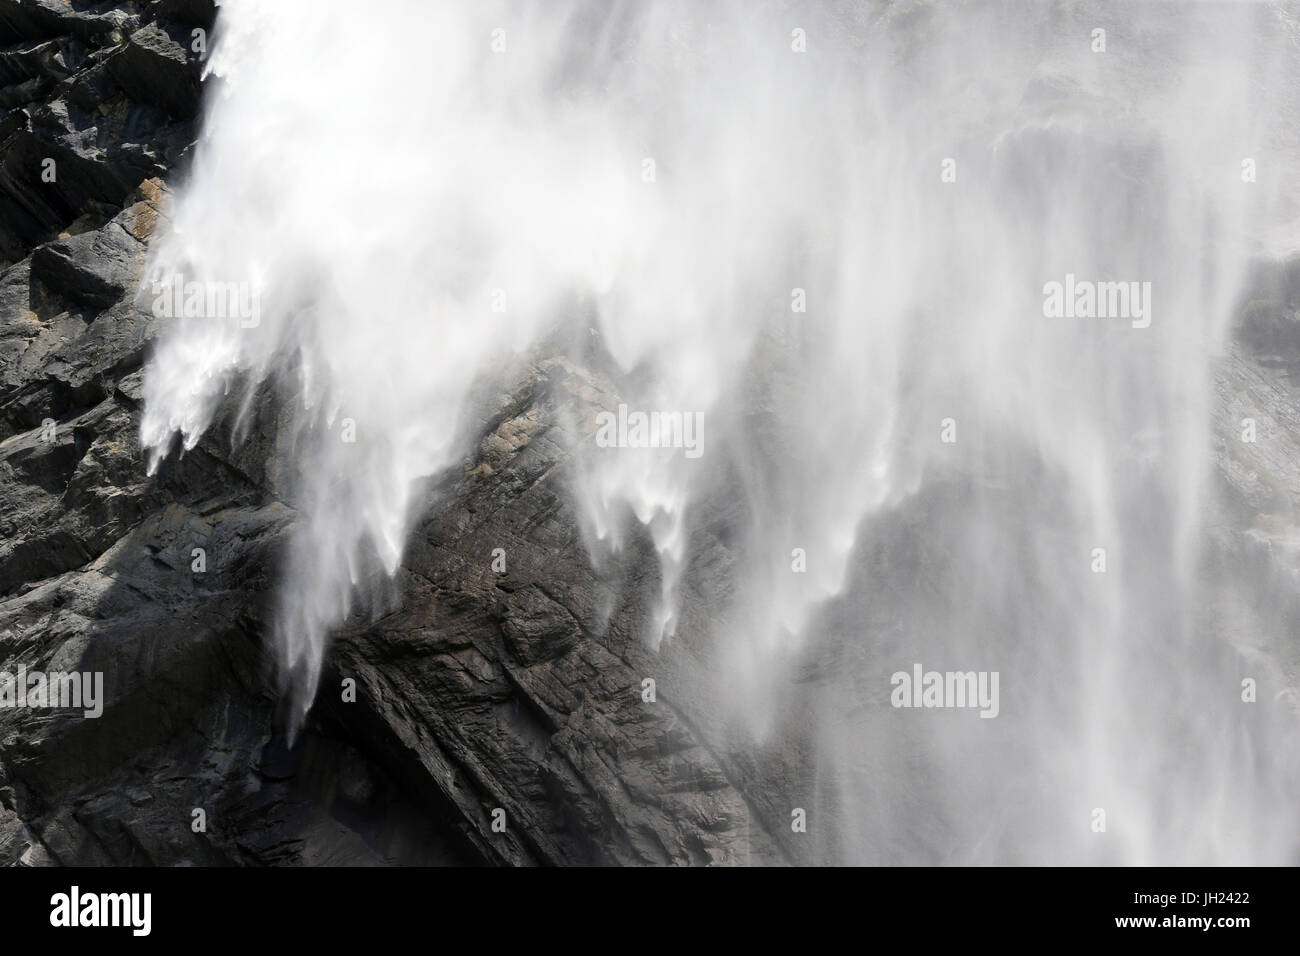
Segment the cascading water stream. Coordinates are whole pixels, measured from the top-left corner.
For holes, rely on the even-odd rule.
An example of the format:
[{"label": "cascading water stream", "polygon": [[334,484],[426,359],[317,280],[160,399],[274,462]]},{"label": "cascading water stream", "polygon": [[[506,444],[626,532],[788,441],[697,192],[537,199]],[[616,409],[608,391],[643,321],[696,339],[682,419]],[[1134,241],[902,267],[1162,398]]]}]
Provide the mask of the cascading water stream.
[{"label": "cascading water stream", "polygon": [[[845,633],[859,676],[829,690],[817,713],[819,805],[840,824],[823,857],[858,862],[1277,862],[1296,852],[1295,757],[1277,752],[1295,728],[1241,727],[1207,699],[1233,700],[1239,682],[1198,619],[1212,412],[1211,373],[1263,235],[1285,234],[1295,215],[1284,129],[1295,120],[1296,13],[1284,4],[567,4],[382,2],[368,6],[362,40],[355,5],[338,0],[224,0],[203,138],[148,277],[255,287],[257,322],[180,318],[161,337],[147,370],[142,438],[154,470],[175,444],[194,446],[233,387],[250,396],[270,378],[291,392],[297,522],[281,585],[276,642],[299,721],[314,697],[330,631],[348,618],[354,597],[397,569],[428,479],[460,461],[471,389],[542,339],[576,298],[591,303],[602,346],[630,376],[622,398],[630,408],[699,416],[703,454],[622,455],[592,442],[590,423],[575,423],[574,493],[595,560],[643,523],[662,559],[662,607],[647,643],[674,642],[697,504],[728,465],[751,522],[737,548],[736,599],[715,616],[732,703],[760,737],[776,723],[789,661],[833,630]],[[890,708],[890,674],[913,666],[1001,673],[999,718]],[[1121,315],[1048,315],[1048,284],[1123,283],[1132,294]],[[886,572],[863,557],[885,539],[916,550],[914,574],[885,552]],[[1106,808],[1112,840],[1099,852],[1088,814]],[[1245,156],[1258,162],[1258,181],[1242,182]]]}]

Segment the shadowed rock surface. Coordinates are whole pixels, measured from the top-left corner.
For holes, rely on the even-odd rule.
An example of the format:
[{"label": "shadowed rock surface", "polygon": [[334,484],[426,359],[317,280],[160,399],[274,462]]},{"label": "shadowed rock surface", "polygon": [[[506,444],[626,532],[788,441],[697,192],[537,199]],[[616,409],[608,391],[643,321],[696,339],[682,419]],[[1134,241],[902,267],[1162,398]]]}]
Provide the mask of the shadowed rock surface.
[{"label": "shadowed rock surface", "polygon": [[[565,487],[570,452],[560,422],[617,405],[616,387],[595,341],[576,351],[560,342],[526,358],[506,391],[483,395],[474,454],[434,483],[384,612],[356,618],[334,639],[316,707],[300,742],[286,747],[268,643],[278,554],[297,512],[280,467],[290,458],[276,394],[259,395],[246,435],[231,439],[238,395],[196,448],[147,477],[138,439],[141,369],[159,322],[134,298],[150,238],[167,227],[167,203],[196,137],[200,84],[192,30],[211,28],[215,11],[207,0],[101,3],[0,0],[0,494],[0,669],[103,671],[108,702],[96,721],[62,711],[0,709],[0,861],[9,864],[712,864],[795,863],[833,857],[834,847],[790,833],[791,808],[816,806],[833,818],[834,798],[815,798],[810,700],[821,693],[853,694],[854,656],[866,640],[889,641],[889,604],[827,608],[828,634],[792,660],[778,725],[756,744],[720,709],[716,655],[704,625],[731,593],[729,544],[744,507],[719,487],[701,506],[707,517],[691,544],[679,636],[656,654],[641,643],[660,583],[651,543],[639,539],[599,573],[589,561]],[[1226,591],[1257,595],[1250,607],[1214,606],[1232,634],[1284,634],[1300,613],[1294,582],[1300,567],[1300,393],[1291,376],[1300,365],[1300,297],[1293,269],[1263,268],[1236,345],[1218,366],[1217,468],[1222,492],[1213,527]],[[972,478],[958,471],[928,478],[926,490],[876,530],[855,571],[882,593],[942,574],[944,555],[926,552],[919,528],[939,522]],[[1258,420],[1258,443],[1235,441],[1245,417]],[[1278,646],[1268,652],[1294,669],[1296,651]],[[491,568],[496,548],[509,556],[505,574]],[[656,702],[642,700],[644,679],[656,680]],[[492,829],[494,808],[505,810],[506,831]],[[194,548],[204,549],[206,570],[193,572]],[[999,502],[1014,512],[1014,487]]]}]

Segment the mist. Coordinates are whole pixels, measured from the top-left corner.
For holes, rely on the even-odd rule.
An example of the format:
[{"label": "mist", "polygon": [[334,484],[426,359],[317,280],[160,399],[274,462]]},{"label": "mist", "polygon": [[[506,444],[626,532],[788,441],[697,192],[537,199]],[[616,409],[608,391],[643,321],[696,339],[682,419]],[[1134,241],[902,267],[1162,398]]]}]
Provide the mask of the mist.
[{"label": "mist", "polygon": [[[280,396],[287,433],[285,493],[298,514],[278,589],[275,646],[296,729],[312,707],[331,633],[359,611],[379,609],[436,479],[471,451],[475,395],[545,341],[598,350],[618,372],[621,404],[656,419],[637,448],[630,417],[599,441],[601,421],[573,415],[570,494],[595,565],[644,533],[658,554],[659,607],[641,640],[662,653],[681,640],[699,502],[725,489],[747,518],[734,547],[734,591],[703,623],[715,644],[724,711],[758,744],[781,729],[792,661],[831,643],[840,648],[840,679],[815,704],[818,810],[838,821],[819,858],[850,863],[1290,863],[1297,858],[1295,713],[1267,702],[1242,717],[1242,654],[1205,619],[1214,360],[1223,353],[1254,262],[1295,246],[1296,8],[1287,4],[919,3],[443,3],[225,0],[211,56],[204,131],[145,282],[234,283],[257,310],[171,319],[146,368],[142,433],[150,468],[197,445],[231,394],[243,401],[235,432],[267,395]],[[983,674],[984,708],[926,707],[919,690],[927,670]],[[891,704],[891,674],[921,674],[909,705]],[[383,43],[356,43],[359,17]]]}]

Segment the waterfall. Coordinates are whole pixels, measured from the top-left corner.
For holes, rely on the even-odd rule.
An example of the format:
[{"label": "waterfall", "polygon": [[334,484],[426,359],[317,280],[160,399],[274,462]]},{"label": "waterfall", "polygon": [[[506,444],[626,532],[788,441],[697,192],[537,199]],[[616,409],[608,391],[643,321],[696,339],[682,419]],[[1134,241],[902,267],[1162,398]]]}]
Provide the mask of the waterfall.
[{"label": "waterfall", "polygon": [[[744,513],[732,599],[713,616],[728,697],[758,741],[778,724],[792,660],[833,645],[841,670],[816,705],[818,807],[838,825],[821,858],[857,862],[1295,862],[1294,715],[1241,704],[1241,657],[1206,617],[1207,514],[1213,499],[1213,375],[1254,262],[1293,222],[1297,12],[1288,4],[988,3],[459,3],[223,0],[209,73],[204,130],[147,277],[173,312],[146,369],[142,437],[152,471],[179,443],[193,449],[233,388],[247,416],[272,381],[287,395],[289,493],[299,514],[282,570],[276,626],[282,676],[300,722],[312,704],[330,633],[397,568],[432,478],[464,458],[472,390],[583,310],[583,322],[628,380],[604,423],[574,422],[574,499],[593,561],[643,527],[660,556],[660,608],[643,640],[654,649],[677,641],[700,502],[725,480]],[[998,714],[925,704],[911,674],[997,673]],[[242,308],[185,310],[189,290],[218,287]]]}]

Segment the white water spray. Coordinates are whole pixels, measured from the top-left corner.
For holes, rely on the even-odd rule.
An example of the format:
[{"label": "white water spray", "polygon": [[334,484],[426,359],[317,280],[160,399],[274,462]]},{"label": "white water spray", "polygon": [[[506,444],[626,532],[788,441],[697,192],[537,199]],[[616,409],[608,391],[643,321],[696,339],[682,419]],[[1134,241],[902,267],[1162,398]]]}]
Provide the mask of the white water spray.
[{"label": "white water spray", "polygon": [[[161,338],[148,370],[142,438],[155,469],[178,433],[193,448],[232,385],[287,377],[302,400],[294,415],[299,511],[276,625],[283,666],[300,717],[311,704],[330,630],[347,618],[355,588],[398,568],[424,480],[457,461],[470,387],[539,340],[576,296],[594,303],[601,340],[619,365],[640,372],[625,398],[632,408],[684,410],[707,421],[708,468],[732,463],[749,513],[734,602],[717,616],[732,695],[759,729],[772,726],[783,665],[821,634],[828,605],[865,594],[859,559],[876,529],[950,472],[977,473],[976,489],[937,526],[947,577],[897,599],[901,644],[857,638],[879,681],[853,693],[887,702],[889,673],[911,662],[1000,671],[1009,698],[997,720],[900,726],[895,711],[858,712],[831,693],[820,715],[825,806],[840,819],[840,855],[860,861],[943,858],[890,833],[916,835],[900,739],[921,750],[934,792],[926,811],[968,863],[1035,858],[1007,845],[1006,781],[1037,787],[1052,810],[1020,833],[1053,861],[1090,859],[1089,808],[1109,808],[1116,861],[1271,860],[1294,850],[1297,829],[1285,809],[1293,762],[1260,776],[1232,741],[1205,741],[1204,768],[1177,755],[1202,723],[1180,704],[1220,688],[1187,610],[1196,600],[1209,460],[1210,362],[1224,341],[1257,237],[1286,226],[1292,158],[1278,138],[1294,114],[1294,17],[1281,5],[1132,4],[565,4],[380,2],[361,15],[344,0],[225,0],[203,141],[151,274],[257,284],[262,318],[256,328],[189,318]],[[696,502],[714,472],[685,455],[644,456],[584,453],[574,488],[593,549],[618,546],[628,510],[649,529],[662,561],[662,607],[648,643],[674,638]],[[1109,317],[1045,317],[1044,286],[1067,280],[1150,283],[1147,324]],[[1016,530],[982,486],[1009,481],[1027,494]],[[1006,726],[990,758],[975,734]],[[759,436],[748,413],[758,403],[774,424]],[[1248,186],[1239,177],[1243,155],[1265,170]],[[1104,578],[1088,567],[1097,546],[1112,560]]]}]

